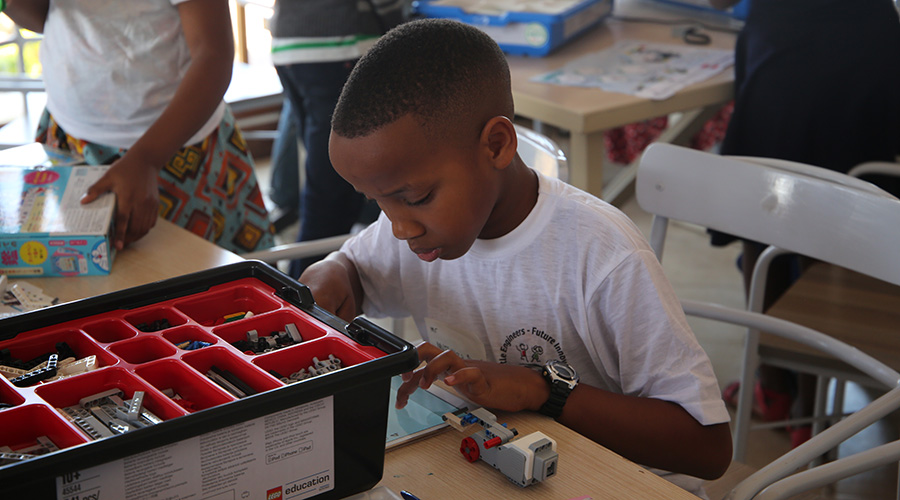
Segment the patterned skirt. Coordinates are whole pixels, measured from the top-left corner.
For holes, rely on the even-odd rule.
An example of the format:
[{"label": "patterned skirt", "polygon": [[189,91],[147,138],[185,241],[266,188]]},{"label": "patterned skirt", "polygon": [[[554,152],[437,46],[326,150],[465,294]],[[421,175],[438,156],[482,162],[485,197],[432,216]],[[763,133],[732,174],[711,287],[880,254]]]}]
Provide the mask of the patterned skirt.
[{"label": "patterned skirt", "polygon": [[[201,142],[181,149],[169,160],[159,174],[160,216],[232,252],[242,253],[269,248],[274,245],[274,228],[269,220],[254,170],[254,164],[246,143],[236,125],[231,110],[227,107],[220,126]],[[78,154],[84,158],[85,163],[93,165],[111,164],[125,154],[126,150],[93,143],[68,136],[45,108],[38,127],[36,141],[52,147]]]}]

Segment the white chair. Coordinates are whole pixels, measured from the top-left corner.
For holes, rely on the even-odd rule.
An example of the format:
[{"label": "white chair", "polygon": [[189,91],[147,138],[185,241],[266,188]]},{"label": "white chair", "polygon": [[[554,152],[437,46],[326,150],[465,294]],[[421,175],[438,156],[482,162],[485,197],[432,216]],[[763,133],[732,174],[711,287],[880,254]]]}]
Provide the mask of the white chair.
[{"label": "white chair", "polygon": [[[543,135],[515,124],[518,142],[518,154],[527,165],[549,176],[567,180],[567,163],[565,155],[554,141]],[[296,259],[320,255],[324,255],[340,248],[344,241],[350,238],[352,234],[346,234],[333,237],[305,242],[288,244],[276,246],[271,249],[243,254],[245,259],[256,259],[272,264],[279,261]]]},{"label": "white chair", "polygon": [[[806,165],[758,158],[726,158],[666,144],[654,144],[644,153],[637,173],[636,192],[639,205],[654,216],[650,242],[658,257],[662,257],[668,219],[684,221],[775,246],[777,250],[761,257],[757,267],[765,266],[771,255],[782,250],[809,256],[900,285],[900,266],[897,261],[900,248],[900,233],[886,229],[900,225],[900,201],[870,184],[845,175]],[[817,347],[874,380],[889,392],[854,415],[838,423],[744,482],[748,485],[734,498],[751,498],[759,489],[785,476],[900,405],[897,372],[869,356],[834,339],[794,324],[759,314],[763,272],[751,288],[750,311],[714,309],[688,302],[684,304],[687,313],[707,317],[720,314],[719,319],[748,327],[743,354],[742,389],[752,387],[759,360],[759,330]],[[744,461],[752,402],[752,391],[741,390],[735,429],[735,460]],[[802,476],[810,481],[805,486],[825,480],[830,481],[859,466],[850,466],[847,458],[814,469],[815,473]],[[869,466],[877,462],[898,460],[897,443],[891,443],[854,460]],[[782,482],[780,487],[792,490],[796,487]],[[817,367],[804,367],[814,373]]]}]

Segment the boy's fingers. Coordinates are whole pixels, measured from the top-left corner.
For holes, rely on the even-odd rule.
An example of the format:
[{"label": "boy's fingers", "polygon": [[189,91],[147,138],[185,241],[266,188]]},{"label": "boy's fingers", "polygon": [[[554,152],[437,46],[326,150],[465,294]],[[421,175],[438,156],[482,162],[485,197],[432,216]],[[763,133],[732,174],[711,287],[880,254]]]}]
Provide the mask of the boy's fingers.
[{"label": "boy's fingers", "polygon": [[489,392],[489,387],[485,378],[481,370],[475,367],[466,367],[452,373],[452,374],[444,378],[444,382],[449,386],[462,388],[465,393],[472,397],[477,397],[485,395]]},{"label": "boy's fingers", "polygon": [[401,384],[397,391],[397,397],[395,405],[396,409],[401,409],[406,406],[410,395],[417,389],[417,374],[411,371],[409,378]]},{"label": "boy's fingers", "polygon": [[118,211],[116,217],[116,229],[114,239],[114,245],[117,250],[123,250],[126,236],[130,220],[130,215],[128,212]]},{"label": "boy's fingers", "polygon": [[430,387],[433,382],[444,373],[451,374],[466,367],[465,362],[451,350],[445,350],[430,359],[427,365],[416,371],[421,371],[422,374],[419,383],[419,387],[424,388]]},{"label": "boy's fingers", "polygon": [[104,176],[96,182],[90,186],[79,201],[83,204],[91,203],[101,195],[109,191],[111,187]]}]

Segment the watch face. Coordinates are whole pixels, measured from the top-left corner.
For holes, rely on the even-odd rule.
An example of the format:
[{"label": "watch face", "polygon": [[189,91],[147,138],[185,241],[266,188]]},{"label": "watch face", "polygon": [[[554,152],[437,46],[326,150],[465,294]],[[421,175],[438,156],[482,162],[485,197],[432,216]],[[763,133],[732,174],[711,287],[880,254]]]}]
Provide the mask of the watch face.
[{"label": "watch face", "polygon": [[556,373],[560,377],[564,379],[571,380],[576,378],[576,374],[574,370],[568,365],[564,363],[560,362],[552,362],[552,368]]},{"label": "watch face", "polygon": [[565,380],[574,380],[578,378],[578,376],[575,372],[575,369],[561,361],[551,361],[547,366],[552,369],[556,376]]}]

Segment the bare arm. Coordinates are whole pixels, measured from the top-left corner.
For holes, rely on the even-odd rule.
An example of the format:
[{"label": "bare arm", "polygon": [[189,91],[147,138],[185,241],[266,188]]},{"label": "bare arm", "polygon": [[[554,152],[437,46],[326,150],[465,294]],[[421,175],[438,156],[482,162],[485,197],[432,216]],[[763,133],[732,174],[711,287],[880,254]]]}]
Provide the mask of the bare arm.
[{"label": "bare arm", "polygon": [[[730,464],[732,451],[729,424],[701,425],[679,405],[658,399],[622,395],[592,387],[582,383],[571,393],[560,417],[559,422],[619,454],[639,464],[708,479],[720,477]],[[538,372],[525,367],[479,361],[463,360],[451,351],[442,351],[428,342],[418,346],[419,358],[428,361],[425,366],[403,376],[405,382],[398,390],[397,406],[402,408],[416,387],[428,388],[438,376],[444,375],[444,381],[475,403],[504,411],[538,410],[549,397],[549,386]]]},{"label": "bare arm", "polygon": [[49,0],[6,0],[6,7],[3,12],[7,15],[18,25],[24,28],[38,33],[42,33],[49,8]]},{"label": "bare arm", "polygon": [[317,304],[348,322],[360,314],[363,297],[362,286],[356,266],[343,254],[339,252],[333,252],[324,259],[309,266],[300,277],[299,281],[309,287]]},{"label": "bare arm", "polygon": [[670,471],[679,472],[706,479],[720,478],[730,464],[732,452],[732,440],[729,425],[725,423],[703,426],[678,404],[657,399],[620,395],[583,384],[579,384],[570,396],[558,420],[565,425],[637,463]]},{"label": "bare arm", "polygon": [[230,82],[234,55],[233,37],[227,1],[222,0],[192,0],[178,5],[180,18],[191,57],[191,63],[172,100],[157,120],[128,151],[89,191],[82,202],[88,203],[104,192],[113,191],[117,196],[117,210],[115,246],[121,248],[145,235],[155,224],[158,212],[158,173],[169,159],[204,125],[219,104]]}]

